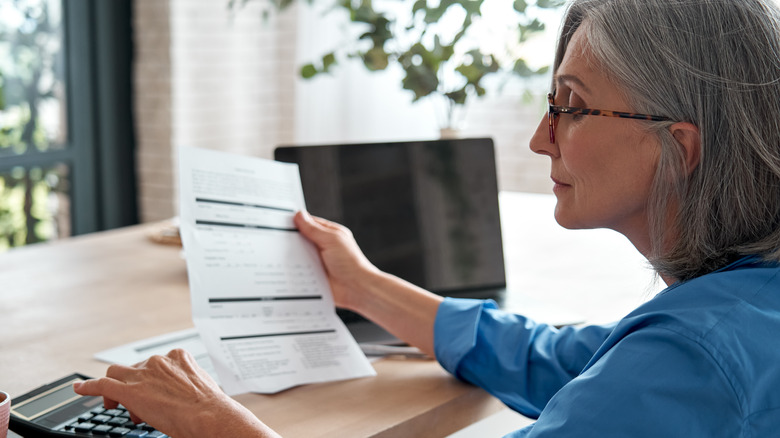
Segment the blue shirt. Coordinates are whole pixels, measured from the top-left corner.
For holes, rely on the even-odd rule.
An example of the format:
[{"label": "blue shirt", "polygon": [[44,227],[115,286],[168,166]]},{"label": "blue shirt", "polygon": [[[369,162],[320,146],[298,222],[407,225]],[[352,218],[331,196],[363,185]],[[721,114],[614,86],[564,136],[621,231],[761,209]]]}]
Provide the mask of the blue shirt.
[{"label": "blue shirt", "polygon": [[435,352],[440,364],[457,377],[482,387],[513,409],[538,420],[532,425],[508,435],[512,437],[757,437],[780,436],[780,265],[750,257],[698,278],[671,286],[618,322],[612,325],[556,328],[498,310],[491,301],[446,299],[439,307],[434,328]]}]

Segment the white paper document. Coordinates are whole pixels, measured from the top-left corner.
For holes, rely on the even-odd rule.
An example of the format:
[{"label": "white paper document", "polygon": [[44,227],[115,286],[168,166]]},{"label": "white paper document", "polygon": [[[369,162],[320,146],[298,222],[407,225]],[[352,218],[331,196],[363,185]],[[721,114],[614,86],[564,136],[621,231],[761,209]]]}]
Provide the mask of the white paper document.
[{"label": "white paper document", "polygon": [[131,366],[145,360],[154,355],[165,355],[171,350],[179,348],[187,351],[192,354],[198,364],[215,380],[219,380],[209,355],[196,329],[192,328],[179,331],[168,333],[122,345],[96,353],[94,358],[110,363],[114,363]]},{"label": "white paper document", "polygon": [[352,378],[374,375],[374,370],[336,313],[329,285],[316,249],[296,229],[292,221],[295,211],[306,209],[297,165],[193,148],[180,148],[180,226],[190,285],[193,320],[209,353],[223,389],[231,395],[247,392],[272,393],[301,384]]}]

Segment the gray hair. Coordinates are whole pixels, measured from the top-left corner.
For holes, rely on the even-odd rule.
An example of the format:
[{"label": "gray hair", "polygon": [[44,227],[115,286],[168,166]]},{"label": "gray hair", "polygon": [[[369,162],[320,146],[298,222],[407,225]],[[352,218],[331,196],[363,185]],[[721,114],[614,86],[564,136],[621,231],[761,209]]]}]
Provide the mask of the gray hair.
[{"label": "gray hair", "polygon": [[687,171],[683,152],[669,129],[671,123],[644,122],[648,131],[660,139],[662,150],[648,206],[652,245],[649,261],[659,274],[682,280],[690,279],[716,270],[745,255],[759,255],[768,260],[780,261],[780,10],[769,0],[574,0],[569,5],[561,31],[554,67],[557,71],[573,33],[580,27],[585,33],[594,59],[609,72],[611,79],[637,112],[667,116],[673,120],[691,122],[699,128],[701,137],[701,155],[699,165],[691,173]]}]

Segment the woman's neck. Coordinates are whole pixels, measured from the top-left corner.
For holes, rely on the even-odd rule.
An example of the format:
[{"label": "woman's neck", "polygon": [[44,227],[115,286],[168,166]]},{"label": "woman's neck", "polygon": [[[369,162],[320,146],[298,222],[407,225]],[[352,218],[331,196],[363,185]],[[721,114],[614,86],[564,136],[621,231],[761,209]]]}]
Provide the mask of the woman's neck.
[{"label": "woman's neck", "polygon": [[[644,224],[640,227],[635,227],[629,230],[615,230],[625,236],[637,250],[641,254],[648,260],[650,260],[653,254],[652,247],[652,239],[651,239],[648,225]],[[659,273],[659,275],[662,280],[668,286],[670,286],[678,281],[676,278]],[[668,248],[672,246],[669,242],[671,234],[667,234],[664,245],[664,248]]]}]

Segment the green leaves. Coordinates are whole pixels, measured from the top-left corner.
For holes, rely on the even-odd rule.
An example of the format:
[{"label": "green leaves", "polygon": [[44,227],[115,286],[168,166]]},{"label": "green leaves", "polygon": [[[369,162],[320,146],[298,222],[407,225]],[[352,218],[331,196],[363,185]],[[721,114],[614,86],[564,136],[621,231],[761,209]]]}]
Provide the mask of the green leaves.
[{"label": "green leaves", "polygon": [[322,57],[319,67],[315,66],[313,63],[307,64],[301,67],[300,73],[302,78],[306,79],[310,79],[318,74],[330,72],[330,67],[337,64],[335,54],[334,52],[330,52]]},{"label": "green leaves", "polygon": [[551,9],[559,7],[565,4],[565,0],[537,0],[536,5],[536,6],[540,8]]},{"label": "green leaves", "polygon": [[518,12],[523,13],[525,13],[528,3],[524,0],[515,0],[513,4],[513,9]]},{"label": "green leaves", "polygon": [[373,47],[373,48],[361,54],[364,64],[368,70],[373,71],[383,70],[388,67],[389,63],[389,54],[381,47]]},{"label": "green leaves", "polygon": [[427,7],[427,0],[418,0],[413,4],[412,11],[412,15],[414,16],[418,11],[425,10]]},{"label": "green leaves", "polygon": [[517,75],[522,77],[526,77],[548,73],[549,67],[547,66],[534,70],[529,67],[524,59],[517,59],[513,67],[512,71]]},{"label": "green leaves", "polygon": [[447,12],[452,8],[462,8],[468,17],[472,17],[476,15],[481,15],[481,7],[484,0],[440,0],[437,6],[429,8],[426,1],[422,0],[418,0],[414,5],[412,11],[414,15],[419,11],[424,11],[424,17],[423,19],[426,24],[433,24],[438,23]]},{"label": "green leaves", "polygon": [[[381,71],[396,63],[403,69],[402,88],[412,92],[414,101],[435,93],[445,96],[452,104],[464,105],[470,95],[482,96],[486,92],[482,83],[485,77],[501,72],[522,77],[547,73],[548,67],[536,69],[530,68],[524,59],[501,54],[485,53],[469,34],[470,27],[481,21],[484,0],[430,0],[416,0],[411,3],[411,20],[407,23],[397,23],[395,17],[386,12],[376,10],[371,0],[335,0],[334,9],[347,12],[350,21],[366,29],[355,38],[353,45],[339,48],[323,56],[320,61],[304,65],[301,69],[301,77],[308,79],[324,73],[330,73],[339,58],[359,58],[368,71]],[[507,41],[507,47],[525,42],[528,38],[544,29],[544,23],[532,15],[540,9],[555,8],[563,4],[565,0],[505,0],[516,15],[517,42]],[[463,16],[460,27],[444,35],[439,24],[443,21],[452,22],[451,16]],[[263,0],[284,7],[295,0]],[[229,0],[236,3],[249,0]]]},{"label": "green leaves", "polygon": [[414,94],[413,102],[436,91],[439,85],[439,79],[435,72],[426,66],[412,65],[404,68],[406,74],[402,81],[402,85],[404,89],[412,91]]},{"label": "green leaves", "polygon": [[527,23],[520,23],[517,25],[517,29],[520,35],[518,41],[522,43],[526,41],[532,35],[540,32],[544,30],[544,23],[535,18]]},{"label": "green leaves", "polygon": [[445,97],[446,97],[451,101],[456,104],[460,105],[464,105],[468,95],[466,91],[468,87],[465,86],[453,91],[445,93]]},{"label": "green leaves", "polygon": [[451,50],[447,50],[441,46],[437,37],[434,50],[430,51],[420,42],[413,45],[405,52],[398,57],[398,61],[405,72],[405,76],[402,82],[403,88],[414,92],[414,102],[428,95],[437,90],[439,85],[438,70],[442,60],[442,56],[447,54],[451,55]]},{"label": "green leaves", "polygon": [[318,70],[317,69],[314,65],[310,63],[311,64],[306,64],[301,67],[300,72],[301,77],[305,79],[310,79],[314,77],[314,76],[318,74]]},{"label": "green leaves", "polygon": [[[498,71],[500,66],[496,58],[492,55],[485,55],[478,49],[474,49],[467,54],[471,62],[459,65],[455,70],[467,79],[466,85],[463,90],[473,90],[479,96],[483,96],[486,91],[480,84],[484,76]],[[462,102],[455,101],[460,104],[465,103],[465,98]]]}]

